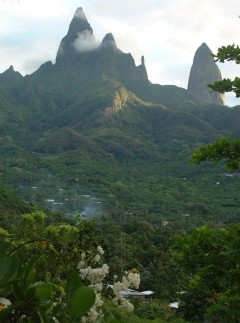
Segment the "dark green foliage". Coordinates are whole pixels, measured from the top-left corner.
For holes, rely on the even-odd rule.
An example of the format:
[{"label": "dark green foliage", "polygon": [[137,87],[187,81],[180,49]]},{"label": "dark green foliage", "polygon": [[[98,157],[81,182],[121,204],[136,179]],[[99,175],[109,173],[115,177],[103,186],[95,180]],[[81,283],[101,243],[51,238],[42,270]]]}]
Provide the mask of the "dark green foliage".
[{"label": "dark green foliage", "polygon": [[[223,63],[226,61],[233,61],[237,64],[239,64],[240,62],[240,49],[238,45],[232,44],[234,45],[223,46],[219,48],[217,54],[212,56],[216,58],[216,61]],[[235,76],[234,80],[228,79],[223,79],[222,81],[216,82],[212,84],[209,84],[209,87],[214,90],[222,93],[227,92],[234,92],[236,96],[236,97],[240,97],[240,78]]]},{"label": "dark green foliage", "polygon": [[240,64],[240,49],[238,45],[232,44],[234,45],[223,46],[219,48],[218,49],[218,53],[215,55],[212,56],[216,58],[216,61],[223,63],[226,61],[233,61],[237,64]]},{"label": "dark green foliage", "polygon": [[[0,319],[6,322],[21,321],[22,315],[26,315],[30,319],[36,322],[40,322],[46,316],[46,312],[49,307],[49,302],[52,296],[53,290],[53,285],[49,283],[38,282],[37,284],[34,284],[36,276],[35,273],[35,268],[36,258],[30,261],[25,264],[21,264],[18,256],[14,254],[14,255],[5,254],[1,251],[0,272],[0,297],[10,299],[11,304],[0,311]],[[44,322],[51,322],[47,320]]]},{"label": "dark green foliage", "polygon": [[226,228],[216,229],[205,226],[197,229],[190,235],[175,238],[173,246],[176,261],[182,270],[183,269],[188,279],[187,283],[179,295],[181,302],[180,311],[186,319],[196,322],[201,322],[206,320],[208,322],[238,322],[240,313],[239,309],[236,305],[240,293],[239,286],[239,266],[240,262],[239,253],[239,246],[240,225]]},{"label": "dark green foliage", "polygon": [[227,170],[231,171],[239,168],[240,148],[240,139],[238,139],[234,140],[230,138],[222,138],[217,141],[211,144],[205,146],[201,148],[194,151],[192,157],[192,162],[195,163],[199,164],[201,162],[210,160],[211,161],[215,161],[213,162],[217,163],[223,159],[227,161],[225,162]]},{"label": "dark green foliage", "polygon": [[67,275],[66,299],[67,306],[69,309],[70,315],[70,319],[74,321],[78,320],[81,317],[86,314],[88,310],[92,307],[95,301],[96,296],[93,290],[93,289],[87,287],[83,285],[80,278],[78,273],[74,270],[70,270]]},{"label": "dark green foliage", "polygon": [[11,225],[11,221],[15,218],[14,217],[22,213],[29,212],[30,212],[34,209],[33,205],[28,204],[30,203],[25,202],[8,190],[7,190],[2,187],[0,187],[0,227],[4,224],[5,227],[9,227]]},{"label": "dark green foliage", "polygon": [[[21,264],[18,255],[4,254],[3,250],[6,249],[6,243],[3,242],[0,246],[1,250],[0,259],[0,294],[2,302],[11,302],[0,310],[0,320],[6,322],[38,322],[54,322],[53,317],[53,312],[57,307],[59,310],[54,316],[62,322],[78,322],[81,318],[93,305],[95,301],[95,294],[92,288],[86,287],[82,284],[78,274],[74,270],[70,270],[67,275],[66,304],[63,297],[53,303],[54,297],[59,286],[53,284],[48,282],[36,281],[37,274],[35,267],[39,260],[38,256],[33,258],[25,264]],[[64,309],[64,313],[61,313],[61,309]]]},{"label": "dark green foliage", "polygon": [[215,82],[214,84],[209,84],[209,87],[215,91],[217,91],[221,93],[228,92],[234,92],[236,96],[236,97],[240,97],[240,79],[239,77],[235,77],[234,80],[224,78],[222,81]]}]

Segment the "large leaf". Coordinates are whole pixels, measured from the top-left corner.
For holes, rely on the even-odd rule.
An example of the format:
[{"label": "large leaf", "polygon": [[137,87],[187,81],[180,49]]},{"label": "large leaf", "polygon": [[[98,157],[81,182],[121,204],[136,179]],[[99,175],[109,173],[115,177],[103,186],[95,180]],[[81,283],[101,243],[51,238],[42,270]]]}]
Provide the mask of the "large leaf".
[{"label": "large leaf", "polygon": [[3,252],[3,254],[7,251],[11,244],[11,243],[7,241],[4,241],[0,243],[0,254],[2,254]]},{"label": "large leaf", "polygon": [[79,275],[74,269],[70,269],[67,275],[67,281],[66,298],[66,302],[68,307],[70,306],[71,302],[72,299],[75,292],[77,288],[83,286]]},{"label": "large leaf", "polygon": [[94,291],[93,289],[88,287],[83,286],[81,287],[76,289],[76,290],[71,301],[70,308],[70,314],[72,319],[75,319],[81,317],[86,314],[93,305],[94,305],[96,296]]},{"label": "large leaf", "polygon": [[34,287],[36,288],[35,295],[36,298],[41,301],[45,301],[49,300],[52,294],[53,290],[53,285],[50,283],[42,283]]},{"label": "large leaf", "polygon": [[17,256],[15,255],[11,256],[2,256],[0,259],[0,282],[5,283],[6,283],[11,279],[12,279],[15,274],[18,270],[19,264],[19,260]]},{"label": "large leaf", "polygon": [[39,258],[40,257],[36,257],[38,256],[34,257],[25,265],[24,270],[24,275],[26,284],[29,285],[33,283],[36,277],[36,274],[35,265]]},{"label": "large leaf", "polygon": [[29,273],[25,279],[26,281],[26,285],[28,286],[34,283],[34,282],[36,278],[36,270],[34,269],[32,269]]},{"label": "large leaf", "polygon": [[0,288],[0,295],[4,295],[6,297],[12,293],[13,289],[13,285],[10,281],[9,283],[5,285],[1,285]]}]

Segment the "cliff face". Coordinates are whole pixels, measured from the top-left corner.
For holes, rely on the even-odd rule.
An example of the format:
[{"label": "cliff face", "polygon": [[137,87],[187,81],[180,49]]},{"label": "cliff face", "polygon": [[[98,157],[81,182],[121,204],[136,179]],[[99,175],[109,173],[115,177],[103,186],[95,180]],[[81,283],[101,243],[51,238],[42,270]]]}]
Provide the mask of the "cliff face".
[{"label": "cliff face", "polygon": [[87,65],[92,76],[98,76],[103,74],[121,81],[131,80],[134,81],[148,82],[148,77],[143,57],[140,65],[136,66],[132,55],[124,53],[118,48],[113,35],[110,33],[106,34],[100,45],[96,42],[92,28],[88,22],[82,8],[78,8],[75,13],[69,27],[68,33],[62,40],[59,47],[56,58],[56,68],[62,70],[69,67],[74,67],[78,65],[77,71],[81,72],[81,64],[84,65],[85,70]]},{"label": "cliff face", "polygon": [[63,69],[63,68],[67,67],[73,63],[79,58],[80,54],[84,52],[92,49],[96,47],[96,44],[92,28],[88,22],[86,17],[82,9],[83,8],[78,8],[75,13],[71,22],[66,36],[62,40],[59,46],[56,58],[56,66]]},{"label": "cliff face", "polygon": [[208,88],[208,84],[218,81],[222,80],[221,73],[212,56],[211,55],[211,51],[207,45],[204,42],[197,50],[194,57],[192,65],[188,82],[188,89],[195,98],[203,102],[210,103],[215,103],[224,104],[224,95],[221,94]]}]

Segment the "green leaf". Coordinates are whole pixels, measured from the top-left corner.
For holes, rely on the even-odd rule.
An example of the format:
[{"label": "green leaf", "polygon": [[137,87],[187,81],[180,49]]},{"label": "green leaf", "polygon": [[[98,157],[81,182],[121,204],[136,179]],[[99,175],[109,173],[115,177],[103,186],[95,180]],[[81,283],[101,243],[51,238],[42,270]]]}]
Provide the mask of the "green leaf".
[{"label": "green leaf", "polygon": [[39,257],[37,256],[35,257],[34,257],[25,265],[23,271],[24,269],[24,279],[27,286],[31,285],[35,280],[36,276],[36,272],[35,267],[37,260],[38,262]]},{"label": "green leaf", "polygon": [[73,298],[74,293],[76,290],[78,288],[82,286],[83,286],[79,275],[74,269],[70,269],[67,275],[67,280],[66,297],[66,302],[68,307],[70,306],[72,298]]},{"label": "green leaf", "polygon": [[10,284],[0,286],[0,295],[4,295],[4,297],[6,297],[12,293],[13,291],[13,285],[12,283],[8,283]]},{"label": "green leaf", "polygon": [[24,291],[23,290],[19,285],[18,282],[14,282],[12,285],[12,290],[13,294],[16,299],[21,299],[23,295]]},{"label": "green leaf", "polygon": [[2,256],[0,259],[0,282],[6,283],[11,279],[12,279],[15,274],[18,270],[19,264],[19,260],[17,256],[15,255],[11,256]]},{"label": "green leaf", "polygon": [[2,254],[6,253],[7,249],[11,246],[11,243],[7,241],[3,241],[2,243],[1,241],[0,248],[0,254]]},{"label": "green leaf", "polygon": [[35,292],[35,296],[38,300],[43,301],[49,300],[51,298],[53,291],[53,285],[50,283],[42,283],[36,286],[35,287],[36,291]]},{"label": "green leaf", "polygon": [[36,270],[34,269],[30,272],[29,272],[28,276],[26,278],[26,285],[28,286],[32,284],[33,284],[36,278]]},{"label": "green leaf", "polygon": [[[27,288],[26,293],[23,289],[24,293],[22,296],[22,298],[23,296],[25,300],[32,300],[34,297],[35,299],[36,289],[33,285],[33,287]],[[21,291],[22,293],[22,290]]]},{"label": "green leaf", "polygon": [[75,319],[81,317],[86,314],[89,310],[94,304],[96,296],[94,291],[93,289],[88,287],[83,286],[81,287],[76,289],[76,290],[72,298],[70,306],[70,314],[72,319]]}]

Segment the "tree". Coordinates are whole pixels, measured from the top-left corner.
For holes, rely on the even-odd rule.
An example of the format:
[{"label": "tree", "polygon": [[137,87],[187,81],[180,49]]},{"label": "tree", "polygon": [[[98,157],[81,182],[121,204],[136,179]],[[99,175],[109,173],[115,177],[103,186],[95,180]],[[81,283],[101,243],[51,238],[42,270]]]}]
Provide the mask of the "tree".
[{"label": "tree", "polygon": [[[234,170],[240,168],[240,139],[224,138],[220,138],[219,140],[211,144],[205,146],[201,148],[194,150],[192,157],[191,162],[198,164],[204,161],[213,161],[216,163],[223,159],[226,159],[226,167],[228,171]],[[223,46],[219,48],[216,55],[212,54],[215,58],[215,62],[219,61],[219,62],[223,63],[226,61],[233,61],[237,64],[240,64],[240,47],[234,44],[233,45]],[[240,78],[236,76],[234,80],[228,79],[224,79],[220,81],[207,85],[212,89],[221,93],[227,92],[231,92],[235,93],[236,97],[240,97]]]},{"label": "tree", "polygon": [[[223,63],[226,61],[233,61],[237,64],[240,64],[240,49],[238,45],[232,44],[234,45],[223,46],[219,48],[217,53],[215,56],[213,53],[213,57],[215,57],[215,62],[219,61],[219,62]],[[224,78],[222,81],[219,81],[209,85],[210,88],[221,93],[228,92],[234,92],[236,96],[236,97],[240,97],[240,78],[236,76],[234,80]]]},{"label": "tree", "polygon": [[191,161],[194,163],[198,164],[204,161],[213,161],[217,163],[224,158],[225,160],[226,169],[230,171],[240,168],[240,139],[235,140],[231,138],[220,138],[220,139],[210,144],[204,146],[198,149],[194,150]]},{"label": "tree", "polygon": [[197,322],[240,322],[240,309],[239,304],[240,300],[239,271],[240,260],[239,255],[240,239],[239,241],[240,225],[236,225],[228,228],[210,228],[207,226],[195,229],[192,234],[184,236],[179,236],[175,238],[172,248],[175,258],[176,263],[188,278],[185,287],[181,286],[182,290],[180,290],[179,297],[181,298],[179,311],[185,319]]}]

